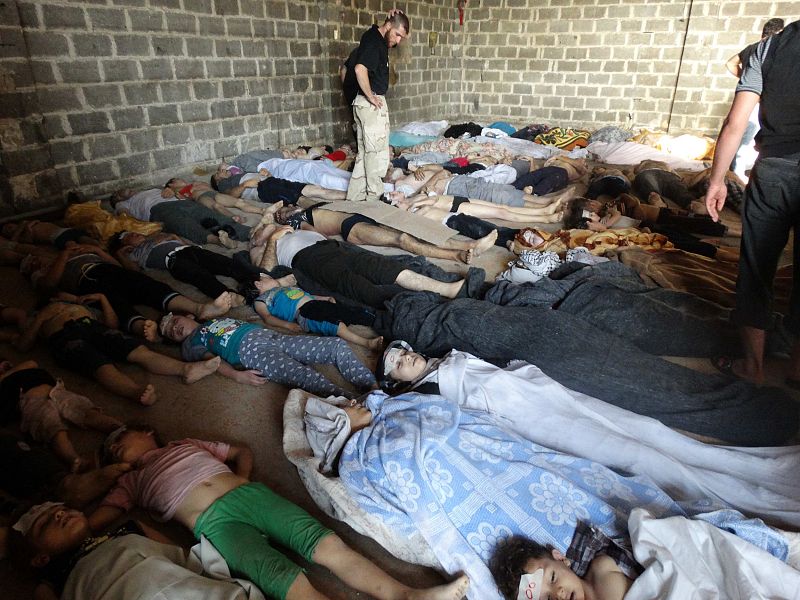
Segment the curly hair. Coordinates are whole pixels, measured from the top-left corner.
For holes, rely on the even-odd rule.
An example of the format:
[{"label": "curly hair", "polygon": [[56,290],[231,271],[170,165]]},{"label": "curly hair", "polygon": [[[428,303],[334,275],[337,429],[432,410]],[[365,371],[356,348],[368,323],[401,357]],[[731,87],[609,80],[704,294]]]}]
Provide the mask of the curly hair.
[{"label": "curly hair", "polygon": [[257,288],[255,284],[256,279],[252,279],[252,280],[241,282],[238,287],[238,293],[244,298],[247,305],[252,306],[255,300],[261,293]]},{"label": "curly hair", "polygon": [[489,569],[501,594],[508,600],[515,600],[517,596],[521,577],[526,572],[525,567],[530,559],[549,558],[551,554],[551,549],[524,536],[514,535],[500,542],[495,548],[489,563]]}]

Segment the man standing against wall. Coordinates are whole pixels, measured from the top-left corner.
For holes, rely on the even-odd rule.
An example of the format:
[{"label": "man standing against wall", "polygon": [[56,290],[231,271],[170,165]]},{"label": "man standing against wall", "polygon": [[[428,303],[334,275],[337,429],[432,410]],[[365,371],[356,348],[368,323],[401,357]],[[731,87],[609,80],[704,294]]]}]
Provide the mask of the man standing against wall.
[{"label": "man standing against wall", "polygon": [[407,16],[399,11],[392,15],[381,26],[373,25],[361,38],[353,70],[355,79],[346,78],[345,85],[355,86],[356,94],[352,104],[357,131],[358,154],[354,167],[347,194],[347,200],[358,201],[377,200],[383,192],[382,178],[385,174],[389,163],[389,117],[385,97],[389,84],[389,70],[388,49],[396,46],[409,36],[410,25]]},{"label": "man standing against wall", "polygon": [[[800,92],[800,20],[789,25],[780,33],[761,41],[743,68],[732,106],[719,135],[706,200],[709,215],[716,221],[726,199],[725,174],[748,122],[748,116],[759,101],[761,129],[755,138],[759,154],[746,189],[742,221],[741,253],[736,292],[736,305],[731,319],[740,327],[745,355],[744,360],[716,359],[716,368],[757,383],[764,381],[763,365],[766,329],[770,328],[772,316],[773,281],[779,259],[787,242],[790,230],[794,228],[795,260],[800,252],[800,103],[797,99]],[[796,269],[790,307],[785,324],[793,334],[800,334],[800,270]],[[786,384],[800,387],[800,341],[793,348]]]}]

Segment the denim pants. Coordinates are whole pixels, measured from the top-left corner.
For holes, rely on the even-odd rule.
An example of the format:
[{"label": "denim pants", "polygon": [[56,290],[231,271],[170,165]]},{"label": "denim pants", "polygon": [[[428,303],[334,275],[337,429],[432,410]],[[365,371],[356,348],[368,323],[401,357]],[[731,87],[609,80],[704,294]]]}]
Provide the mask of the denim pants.
[{"label": "denim pants", "polygon": [[[794,265],[800,264],[800,235],[797,230],[800,225],[800,152],[784,157],[769,157],[759,159],[754,166],[746,189],[742,221],[741,255],[736,290],[736,305],[731,318],[737,325],[753,327],[759,329],[769,329],[772,323],[773,281],[780,257],[787,243],[790,230],[794,229]],[[800,272],[795,268],[789,312],[785,324],[792,333],[800,333],[800,287],[797,282]]]}]

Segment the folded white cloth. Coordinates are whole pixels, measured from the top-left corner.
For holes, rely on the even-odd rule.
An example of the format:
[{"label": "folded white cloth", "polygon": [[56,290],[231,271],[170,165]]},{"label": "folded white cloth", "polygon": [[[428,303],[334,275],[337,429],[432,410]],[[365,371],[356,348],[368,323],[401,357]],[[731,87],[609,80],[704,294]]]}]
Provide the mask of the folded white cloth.
[{"label": "folded white cloth", "polygon": [[330,398],[326,401],[311,396],[306,403],[304,418],[307,437],[315,457],[320,459],[319,470],[323,473],[330,473],[333,469],[334,462],[349,437],[351,429],[349,418],[343,409],[335,403],[342,404],[348,402],[345,398]]}]

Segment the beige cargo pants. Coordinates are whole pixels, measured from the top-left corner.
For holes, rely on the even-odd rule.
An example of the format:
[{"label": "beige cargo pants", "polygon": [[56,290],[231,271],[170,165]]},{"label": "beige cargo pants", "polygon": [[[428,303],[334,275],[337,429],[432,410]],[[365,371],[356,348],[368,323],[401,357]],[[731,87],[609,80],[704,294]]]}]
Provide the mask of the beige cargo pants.
[{"label": "beige cargo pants", "polygon": [[383,101],[382,109],[377,109],[363,96],[358,94],[353,103],[353,109],[358,147],[358,153],[347,192],[347,200],[358,201],[377,200],[384,190],[383,179],[387,171],[389,160],[389,136],[390,130],[388,108],[384,96],[376,96]]}]

